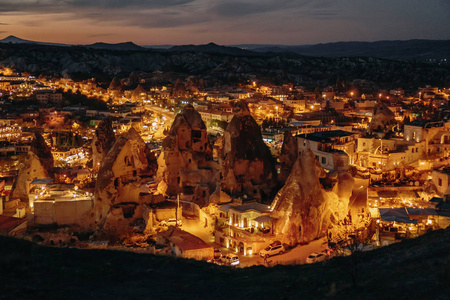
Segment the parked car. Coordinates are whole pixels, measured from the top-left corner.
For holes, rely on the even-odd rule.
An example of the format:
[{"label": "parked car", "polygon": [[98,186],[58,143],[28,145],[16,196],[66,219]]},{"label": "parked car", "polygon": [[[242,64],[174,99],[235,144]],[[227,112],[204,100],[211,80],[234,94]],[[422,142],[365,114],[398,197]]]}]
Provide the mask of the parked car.
[{"label": "parked car", "polygon": [[325,253],[319,253],[313,252],[315,253],[312,253],[307,257],[306,262],[307,263],[309,264],[318,262],[323,261],[327,259],[327,257]]},{"label": "parked car", "polygon": [[222,256],[222,252],[221,254],[222,250],[221,249],[215,248],[214,251],[214,259],[216,260],[221,258]]},{"label": "parked car", "polygon": [[182,226],[182,221],[180,220],[178,220],[174,218],[171,219],[165,220],[163,220],[160,224],[163,226]]},{"label": "parked car", "polygon": [[235,254],[226,254],[220,258],[220,262],[226,265],[236,266],[240,264],[239,257]]},{"label": "parked car", "polygon": [[260,251],[260,256],[263,257],[269,257],[275,255],[282,254],[286,251],[285,250],[284,246],[280,243],[272,243],[264,249]]},{"label": "parked car", "polygon": [[356,171],[355,175],[360,177],[364,179],[366,179],[370,177],[370,173],[369,170],[362,167],[356,166]]},{"label": "parked car", "polygon": [[277,241],[272,242],[270,245],[271,246],[282,245],[282,243],[281,242],[277,240]]}]

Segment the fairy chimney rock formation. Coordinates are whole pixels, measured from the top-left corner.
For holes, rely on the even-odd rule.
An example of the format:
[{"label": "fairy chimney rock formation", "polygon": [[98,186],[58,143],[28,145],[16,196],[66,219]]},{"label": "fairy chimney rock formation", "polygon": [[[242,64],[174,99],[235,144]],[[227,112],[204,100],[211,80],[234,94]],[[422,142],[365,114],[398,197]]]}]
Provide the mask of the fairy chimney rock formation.
[{"label": "fairy chimney rock formation", "polygon": [[115,77],[114,77],[111,82],[108,88],[108,90],[114,91],[112,90],[118,90],[122,85],[120,81]]},{"label": "fairy chimney rock formation", "polygon": [[369,125],[369,133],[375,132],[379,132],[386,133],[387,131],[391,131],[395,124],[395,115],[383,101],[379,101],[374,108],[371,121]]},{"label": "fairy chimney rock formation", "polygon": [[314,156],[311,150],[305,150],[297,159],[284,187],[279,191],[271,206],[273,209],[271,216],[277,219],[274,226],[274,232],[280,235],[283,242],[292,245],[309,242],[326,234],[328,230],[340,225],[347,214],[348,210],[348,203],[353,185],[353,180],[351,176],[339,175],[337,185],[330,191],[324,189],[319,180],[326,177],[326,173]]},{"label": "fairy chimney rock formation", "polygon": [[10,196],[10,199],[19,199],[25,203],[29,203],[29,196],[30,184],[34,179],[50,178],[49,174],[46,169],[41,162],[38,156],[29,150],[28,154],[23,163],[21,163],[18,175],[13,185]]},{"label": "fairy chimney rock formation", "polygon": [[48,146],[41,134],[37,132],[35,132],[35,136],[33,140],[32,141],[30,151],[37,155],[38,156],[41,163],[46,170],[47,172],[51,172],[54,166],[54,160],[51,151],[49,144]]},{"label": "fairy chimney rock formation", "polygon": [[298,157],[298,148],[297,137],[293,136],[291,131],[286,131],[284,134],[283,145],[282,143],[281,153],[279,159],[281,166],[281,171],[279,175],[279,181],[284,183],[291,172],[294,164]]},{"label": "fairy chimney rock formation", "polygon": [[131,99],[134,102],[142,102],[142,95],[147,95],[147,92],[139,83],[138,86],[134,89],[132,94]]},{"label": "fairy chimney rock formation", "polygon": [[94,173],[98,172],[102,161],[110,149],[111,149],[115,142],[115,135],[111,123],[111,119],[107,118],[100,122],[95,132],[92,142],[92,149],[93,167]]},{"label": "fairy chimney rock formation", "polygon": [[130,222],[142,217],[142,207],[139,198],[141,179],[145,177],[149,177],[155,174],[156,170],[156,159],[137,132],[131,127],[126,137],[119,137],[105,157],[102,162],[98,173],[95,191],[95,217],[97,224],[101,226],[105,230],[111,232],[115,231],[119,232],[128,226]]},{"label": "fairy chimney rock formation", "polygon": [[[162,151],[158,159],[158,169],[157,180],[162,180],[168,184],[167,194],[174,195],[181,192],[191,194],[196,194],[195,190],[204,189],[201,193],[203,198],[207,198],[214,191],[210,187],[215,184],[215,172],[217,167],[212,160],[212,148],[208,140],[206,127],[199,113],[194,109],[192,105],[186,105],[182,111],[176,117],[166,137],[163,141]],[[202,205],[208,203],[198,203]]]},{"label": "fairy chimney rock formation", "polygon": [[263,200],[270,192],[276,184],[276,178],[275,161],[268,148],[263,141],[259,126],[250,114],[246,101],[241,100],[234,108],[235,115],[228,125],[224,133],[222,152],[222,174],[223,178],[222,185],[222,189],[227,192],[235,194],[243,193],[251,196],[257,199]]},{"label": "fairy chimney rock formation", "polygon": [[21,166],[17,177],[13,185],[11,192],[10,199],[18,198],[25,203],[29,202],[28,196],[31,182],[35,179],[44,178],[50,178],[50,175],[53,169],[54,163],[50,147],[47,144],[41,134],[36,132],[27,156]]}]

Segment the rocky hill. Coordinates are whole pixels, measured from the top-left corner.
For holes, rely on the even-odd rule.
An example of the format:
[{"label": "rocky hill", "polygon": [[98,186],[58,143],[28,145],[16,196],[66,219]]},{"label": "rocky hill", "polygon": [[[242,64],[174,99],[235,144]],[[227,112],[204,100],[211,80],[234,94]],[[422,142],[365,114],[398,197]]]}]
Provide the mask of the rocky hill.
[{"label": "rocky hill", "polygon": [[[150,72],[159,71],[176,74],[176,77],[196,75],[203,78],[227,82],[240,81],[256,77],[262,80],[269,80],[276,83],[285,82],[295,82],[302,85],[318,86],[335,85],[337,77],[343,80],[364,79],[373,81],[382,87],[402,87],[406,89],[414,88],[428,84],[443,86],[450,84],[450,66],[411,62],[392,61],[383,59],[354,57],[348,58],[329,58],[307,57],[292,53],[258,53],[241,51],[237,54],[203,51],[190,51],[190,49],[182,49],[175,51],[146,49],[131,51],[92,49],[80,46],[63,47],[34,44],[24,44],[0,43],[0,65],[22,71],[26,71],[37,75],[44,74],[71,77],[76,79],[98,77],[125,77],[134,71]],[[207,49],[218,48],[211,44]]]},{"label": "rocky hill", "polygon": [[50,248],[36,245],[23,240],[0,236],[0,280],[2,284],[1,299],[166,299],[170,298],[181,299],[197,298],[202,299],[339,299],[448,299],[450,274],[450,229],[432,232],[424,236],[369,252],[359,253],[358,260],[357,285],[353,287],[347,268],[355,262],[353,257],[337,258],[321,263],[310,265],[277,266],[272,268],[261,266],[239,269],[224,267],[204,262],[166,257],[105,250],[83,250],[67,248]]},{"label": "rocky hill", "polygon": [[362,57],[374,57],[399,60],[414,60],[423,61],[430,60],[437,61],[449,59],[450,47],[450,40],[422,40],[417,39],[413,40],[406,40],[402,41],[396,40],[389,41],[361,42],[356,41],[352,42],[341,42],[306,45],[291,46],[281,45],[241,45],[246,48],[253,51],[264,52],[270,51],[275,52],[291,52],[303,55],[325,57],[353,57],[357,56]]},{"label": "rocky hill", "polygon": [[111,50],[130,51],[139,50],[143,50],[144,48],[137,45],[131,42],[118,43],[114,44],[99,42],[93,44],[87,45],[84,47],[96,49]]}]

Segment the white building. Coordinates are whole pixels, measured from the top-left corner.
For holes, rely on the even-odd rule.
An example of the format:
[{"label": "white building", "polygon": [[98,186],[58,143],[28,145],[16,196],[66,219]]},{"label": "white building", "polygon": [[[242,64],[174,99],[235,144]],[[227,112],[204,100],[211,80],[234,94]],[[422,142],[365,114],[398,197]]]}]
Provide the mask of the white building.
[{"label": "white building", "polygon": [[86,216],[91,210],[93,206],[93,198],[92,194],[78,189],[74,185],[58,184],[49,184],[36,187],[30,191],[30,197],[34,197],[34,201],[29,203],[34,212],[34,220],[35,224],[42,225],[48,224],[67,225],[73,224],[84,225],[84,220]]},{"label": "white building", "polygon": [[306,100],[289,100],[285,99],[287,100],[283,100],[283,104],[286,106],[293,108],[293,112],[296,113],[300,113],[305,112],[306,104]]},{"label": "white building", "polygon": [[442,196],[448,194],[448,189],[450,185],[450,168],[448,167],[437,169],[432,171],[432,179],[433,183],[437,189],[438,193]]},{"label": "white building", "polygon": [[404,126],[404,139],[407,141],[414,141],[418,143],[423,141],[425,144],[425,153],[428,155],[447,156],[450,151],[450,123],[444,123],[443,121],[429,122],[415,121],[410,124]]},{"label": "white building", "polygon": [[369,138],[358,138],[357,143],[357,156],[355,160],[355,164],[368,168],[381,169],[386,171],[412,164],[422,159],[425,152],[425,143],[423,142],[406,141],[399,139],[379,139],[371,137]]},{"label": "white building", "polygon": [[334,170],[337,171],[344,171],[348,170],[348,165],[353,162],[355,150],[355,142],[357,134],[350,132],[339,130],[333,130],[331,131],[316,132],[307,134],[302,134],[297,136],[299,154],[308,149],[312,151],[323,168],[330,171]]}]

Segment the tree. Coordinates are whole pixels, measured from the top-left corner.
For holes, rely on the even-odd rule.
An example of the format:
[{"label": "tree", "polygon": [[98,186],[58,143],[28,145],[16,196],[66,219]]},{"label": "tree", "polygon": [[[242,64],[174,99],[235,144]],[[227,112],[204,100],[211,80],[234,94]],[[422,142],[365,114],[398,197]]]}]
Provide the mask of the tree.
[{"label": "tree", "polygon": [[215,119],[213,119],[209,121],[208,126],[211,127],[218,127],[225,130],[228,124],[226,121]]},{"label": "tree", "polygon": [[339,242],[331,246],[335,252],[337,256],[348,256],[349,262],[344,264],[343,265],[344,269],[351,279],[353,286],[357,286],[358,280],[360,273],[359,266],[361,259],[361,252],[363,252],[367,245],[369,241],[366,235],[364,230],[360,230],[356,229],[351,225],[344,225],[344,229],[338,238]]},{"label": "tree", "polygon": [[320,99],[321,97],[321,93],[319,88],[317,86],[314,91],[315,97],[316,99]]}]

